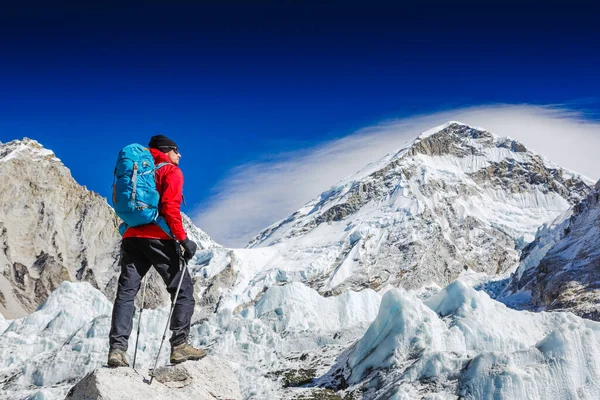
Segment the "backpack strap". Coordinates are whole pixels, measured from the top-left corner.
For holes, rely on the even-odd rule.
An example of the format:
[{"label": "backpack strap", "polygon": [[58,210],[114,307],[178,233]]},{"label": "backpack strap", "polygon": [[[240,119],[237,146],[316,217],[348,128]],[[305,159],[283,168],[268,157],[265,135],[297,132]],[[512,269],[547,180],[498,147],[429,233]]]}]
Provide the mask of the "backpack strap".
[{"label": "backpack strap", "polygon": [[[157,217],[152,223],[156,224],[162,230],[167,234],[170,238],[175,239],[166,221],[162,216],[158,215]],[[128,225],[124,222],[120,224],[118,229],[121,236],[125,236],[124,235],[128,228],[129,230],[129,225]]]},{"label": "backpack strap", "polygon": [[118,229],[121,236],[121,237],[124,236],[124,235],[128,228],[129,230],[129,225],[128,225],[124,222],[122,222],[119,226],[119,228]]},{"label": "backpack strap", "polygon": [[165,232],[170,238],[175,239],[174,235],[172,233],[165,219],[160,215],[158,215],[156,219],[152,222],[155,224]]},{"label": "backpack strap", "polygon": [[156,167],[155,165],[155,172],[162,167],[171,163],[167,162],[161,162],[163,163],[159,163]]},{"label": "backpack strap", "polygon": [[[161,215],[157,215],[156,219],[152,222],[155,224],[160,228],[170,237],[174,239],[174,237],[165,219]],[[164,166],[170,164],[169,162],[163,162],[158,164],[155,168],[155,172],[157,171]]]}]

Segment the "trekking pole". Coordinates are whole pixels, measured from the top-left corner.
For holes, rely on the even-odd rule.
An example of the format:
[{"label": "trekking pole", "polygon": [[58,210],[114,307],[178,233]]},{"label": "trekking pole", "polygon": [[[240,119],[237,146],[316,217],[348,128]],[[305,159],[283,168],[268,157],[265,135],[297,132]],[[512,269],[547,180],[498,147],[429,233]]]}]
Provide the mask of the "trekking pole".
[{"label": "trekking pole", "polygon": [[[158,353],[155,362],[153,370],[152,368],[151,378],[148,385],[151,385],[155,372],[163,344],[166,336],[167,330],[170,324],[171,317],[175,306],[185,272],[184,267],[187,271],[187,265],[184,261],[180,251],[178,248],[181,275],[179,283],[174,297],[172,301],[172,305],[169,314],[163,335],[160,344]],[[179,244],[176,245],[179,246]]]},{"label": "trekking pole", "polygon": [[134,353],[133,364],[133,369],[135,370],[136,363],[136,359],[138,346],[138,342],[140,334],[141,320],[142,314],[144,307],[145,293],[147,285],[148,277],[149,274],[147,273],[144,279],[144,282],[142,296],[142,302],[138,321],[138,325],[137,334]]}]

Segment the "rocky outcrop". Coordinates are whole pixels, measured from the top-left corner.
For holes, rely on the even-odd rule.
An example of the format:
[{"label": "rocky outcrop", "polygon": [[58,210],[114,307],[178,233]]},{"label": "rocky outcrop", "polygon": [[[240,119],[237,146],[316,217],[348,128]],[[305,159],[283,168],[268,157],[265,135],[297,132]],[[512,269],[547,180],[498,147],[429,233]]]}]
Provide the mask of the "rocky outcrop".
[{"label": "rocky outcrop", "polygon": [[116,369],[100,368],[89,374],[73,387],[66,396],[66,400],[109,400],[152,399],[235,400],[242,399],[237,379],[230,366],[217,358],[206,357],[200,361],[183,363],[176,366],[161,367],[157,369],[153,382],[149,385],[149,375],[147,371],[136,371],[130,368],[120,368]]},{"label": "rocky outcrop", "polygon": [[98,288],[104,288],[116,271],[114,265],[118,255],[117,217],[104,198],[80,185],[74,180],[69,171],[51,151],[43,148],[37,141],[24,139],[0,145],[0,242],[2,249],[0,253],[0,312],[9,318],[21,316],[34,310],[62,280],[86,281]]},{"label": "rocky outcrop", "polygon": [[539,230],[535,240],[524,251],[519,268],[512,277],[507,289],[501,294],[503,299],[521,293],[531,295],[531,304],[538,309],[553,310],[567,310],[590,319],[600,320],[600,181],[594,190],[583,200],[551,224],[544,226]]},{"label": "rocky outcrop", "polygon": [[450,155],[458,157],[464,157],[470,155],[483,155],[479,146],[475,145],[475,142],[464,139],[474,139],[478,143],[490,146],[494,145],[494,136],[490,133],[484,130],[471,127],[467,125],[455,123],[450,123],[443,129],[436,133],[421,138],[409,149],[409,155],[414,156],[421,154],[432,156],[437,156]]}]

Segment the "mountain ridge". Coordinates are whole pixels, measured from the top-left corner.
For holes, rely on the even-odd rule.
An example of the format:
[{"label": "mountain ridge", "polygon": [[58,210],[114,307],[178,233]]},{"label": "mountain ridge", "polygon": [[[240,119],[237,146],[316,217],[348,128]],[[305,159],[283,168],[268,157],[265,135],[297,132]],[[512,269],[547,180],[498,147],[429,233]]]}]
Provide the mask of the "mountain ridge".
[{"label": "mountain ridge", "polygon": [[32,311],[64,280],[80,280],[90,282],[93,286],[101,288],[105,286],[117,257],[118,243],[117,219],[105,198],[79,185],[73,178],[70,172],[51,150],[46,149],[37,141],[25,138],[0,145],[0,172],[3,190],[0,196],[0,242],[4,246],[0,256],[0,289],[4,301],[0,302],[0,310],[8,316],[19,315]]}]

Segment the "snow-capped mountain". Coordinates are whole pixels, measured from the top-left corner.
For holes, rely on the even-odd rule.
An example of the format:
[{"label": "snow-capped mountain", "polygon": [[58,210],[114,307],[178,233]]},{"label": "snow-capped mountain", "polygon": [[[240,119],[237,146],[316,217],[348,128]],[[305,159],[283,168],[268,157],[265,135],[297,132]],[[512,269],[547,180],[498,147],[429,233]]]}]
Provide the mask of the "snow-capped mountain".
[{"label": "snow-capped mountain", "polygon": [[[260,276],[252,277],[265,286],[287,280],[302,280],[323,294],[340,293],[347,289],[373,288],[377,290],[387,285],[415,288],[432,283],[444,286],[454,280],[465,268],[488,274],[498,274],[518,266],[521,247],[533,239],[538,226],[553,219],[586,196],[593,182],[587,178],[561,168],[512,139],[498,137],[484,130],[453,122],[420,135],[411,146],[370,165],[355,175],[340,182],[286,219],[266,229],[250,243],[249,248],[262,250],[267,258],[267,263]],[[248,253],[239,252],[240,259]]]},{"label": "snow-capped mountain", "polygon": [[540,228],[534,241],[526,247],[519,267],[502,295],[509,302],[514,299],[527,302],[538,309],[568,310],[584,317],[599,320],[600,314],[600,184],[597,184],[595,189],[582,201],[558,217],[555,221]]}]

